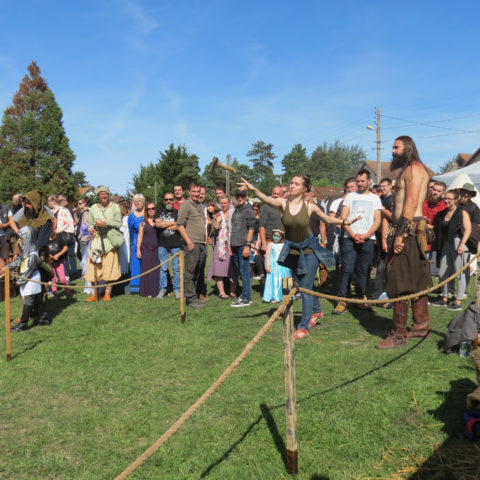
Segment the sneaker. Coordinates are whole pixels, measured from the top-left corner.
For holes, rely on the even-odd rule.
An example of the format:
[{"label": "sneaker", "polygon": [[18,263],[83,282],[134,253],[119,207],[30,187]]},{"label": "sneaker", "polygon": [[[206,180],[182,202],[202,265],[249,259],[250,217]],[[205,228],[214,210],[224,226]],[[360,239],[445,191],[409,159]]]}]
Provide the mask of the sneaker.
[{"label": "sneaker", "polygon": [[204,308],[206,304],[205,303],[198,300],[195,300],[187,304],[190,307],[194,309],[200,309]]},{"label": "sneaker", "polygon": [[446,307],[447,305],[447,301],[445,301],[441,298],[438,299],[434,301],[430,302],[430,305],[435,306],[442,306]]},{"label": "sneaker", "polygon": [[245,307],[251,305],[252,301],[251,300],[247,300],[240,298],[239,299],[231,304],[231,307]]},{"label": "sneaker", "polygon": [[162,299],[164,298],[166,293],[165,290],[160,290],[156,297],[158,299]]},{"label": "sneaker", "polygon": [[181,294],[180,291],[176,290],[175,292],[174,290],[174,295],[176,299],[180,299],[181,298]]},{"label": "sneaker", "polygon": [[462,311],[463,309],[461,304],[457,304],[456,302],[453,302],[447,306],[447,309],[451,311]]},{"label": "sneaker", "polygon": [[344,302],[339,302],[336,307],[332,312],[334,314],[342,314],[346,309],[346,303]]}]

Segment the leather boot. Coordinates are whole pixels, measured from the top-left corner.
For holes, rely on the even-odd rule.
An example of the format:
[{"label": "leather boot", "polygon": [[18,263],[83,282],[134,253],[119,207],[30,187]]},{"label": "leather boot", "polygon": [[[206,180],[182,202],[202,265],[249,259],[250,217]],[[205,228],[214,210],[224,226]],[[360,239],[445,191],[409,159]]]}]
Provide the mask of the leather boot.
[{"label": "leather boot", "polygon": [[11,327],[10,332],[15,332],[25,330],[29,329],[28,328],[28,324],[30,316],[33,310],[33,305],[27,305],[23,305],[22,313],[20,318],[20,322],[12,326]]},{"label": "leather boot", "polygon": [[409,306],[409,301],[402,301],[400,302],[395,302],[393,309],[393,316],[394,328],[390,334],[381,342],[376,345],[376,349],[389,349],[399,347],[407,342],[407,321]]},{"label": "leather boot", "polygon": [[412,302],[413,322],[413,326],[411,330],[407,333],[407,338],[412,338],[416,337],[421,338],[425,338],[427,339],[431,337],[429,326],[429,321],[428,300],[427,296],[424,296]]},{"label": "leather boot", "polygon": [[45,303],[43,303],[38,305],[39,317],[38,325],[42,326],[46,326],[51,324],[51,320],[49,318]]}]

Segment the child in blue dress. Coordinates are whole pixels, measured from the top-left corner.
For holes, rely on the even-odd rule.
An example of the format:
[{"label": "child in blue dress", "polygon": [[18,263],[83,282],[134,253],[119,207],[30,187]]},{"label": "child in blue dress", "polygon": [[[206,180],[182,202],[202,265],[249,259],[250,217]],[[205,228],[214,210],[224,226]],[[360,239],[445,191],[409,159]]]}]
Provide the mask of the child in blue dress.
[{"label": "child in blue dress", "polygon": [[291,271],[289,268],[282,266],[277,263],[277,259],[281,250],[283,249],[285,234],[283,229],[274,229],[272,232],[272,239],[273,241],[268,244],[265,256],[265,265],[267,274],[264,288],[263,301],[266,302],[276,303],[281,301],[283,297],[283,278],[291,276]]}]

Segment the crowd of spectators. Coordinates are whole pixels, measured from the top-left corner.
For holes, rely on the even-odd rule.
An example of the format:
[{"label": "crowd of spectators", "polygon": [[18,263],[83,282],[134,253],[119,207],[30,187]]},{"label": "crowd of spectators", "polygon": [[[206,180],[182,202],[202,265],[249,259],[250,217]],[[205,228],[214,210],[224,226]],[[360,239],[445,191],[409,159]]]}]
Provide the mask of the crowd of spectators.
[{"label": "crowd of spectators", "polygon": [[[231,300],[231,307],[245,307],[251,304],[252,279],[260,281],[264,302],[279,302],[282,297],[281,280],[292,271],[276,262],[285,240],[282,210],[250,198],[246,189],[238,189],[230,199],[222,186],[217,186],[214,192],[194,183],[188,187],[188,195],[181,184],[164,194],[161,205],[146,201],[141,192],[128,199],[117,196],[113,198],[107,186],[97,187],[94,202],[85,197],[70,205],[64,195],[49,195],[46,199],[38,190],[13,196],[11,205],[0,203],[0,269],[12,258],[14,239],[20,226],[29,225],[35,229],[35,241],[38,251],[43,253],[53,272],[51,295],[57,300],[59,293],[56,282],[68,286],[69,280],[83,275],[87,287],[134,277],[112,293],[136,294],[161,300],[170,295],[180,299],[180,274],[178,253],[182,248],[185,253],[184,293],[187,305],[195,309],[203,308],[215,292],[220,300]],[[314,191],[303,194],[306,204],[313,203],[329,217],[355,221],[351,224],[330,225],[314,214],[309,217],[310,228],[321,247],[328,248],[335,256],[339,297],[349,297],[353,288],[358,298],[385,298],[385,307],[389,306],[385,289],[389,248],[393,227],[392,222],[395,194],[394,181],[384,177],[377,186],[372,184],[368,170],[360,170],[355,177],[346,179],[342,194],[320,199]],[[480,210],[471,200],[476,194],[473,184],[464,184],[461,189],[446,191],[445,183],[431,180],[423,207],[425,222],[425,254],[430,261],[432,274],[444,279],[467,263],[471,250],[475,251],[480,223]],[[469,279],[468,270],[442,289],[441,295],[431,304],[461,311]],[[271,199],[289,198],[289,185],[276,185],[271,192]],[[348,306],[341,300],[335,307],[333,314],[342,314]],[[101,297],[95,288],[86,301],[96,301]],[[103,300],[111,301],[112,288],[107,285]],[[65,289],[66,298],[73,299],[72,291]],[[357,308],[368,309],[368,305],[359,303]],[[207,289],[207,281],[213,281],[213,288]],[[206,273],[207,256],[211,259]]]}]

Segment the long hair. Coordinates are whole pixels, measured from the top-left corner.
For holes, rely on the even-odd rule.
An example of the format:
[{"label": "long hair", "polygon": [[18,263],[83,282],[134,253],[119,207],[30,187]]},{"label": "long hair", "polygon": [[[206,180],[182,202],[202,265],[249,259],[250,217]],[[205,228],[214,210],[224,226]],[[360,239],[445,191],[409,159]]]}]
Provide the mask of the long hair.
[{"label": "long hair", "polygon": [[405,162],[406,160],[405,166],[409,165],[414,161],[418,162],[423,165],[420,159],[415,142],[410,136],[403,135],[396,138],[395,141],[399,140],[403,143],[405,150]]}]

